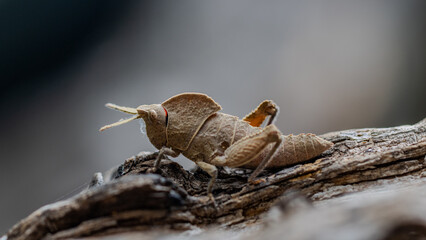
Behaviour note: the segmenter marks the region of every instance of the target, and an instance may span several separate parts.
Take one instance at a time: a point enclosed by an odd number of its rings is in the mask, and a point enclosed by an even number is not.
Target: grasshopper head
[[[118,121],[118,122],[102,127],[100,130],[101,131],[129,122],[133,120],[142,118],[145,122],[147,135],[151,143],[158,149],[166,145],[166,137],[167,115],[167,111],[159,104],[146,105],[142,105],[136,108],[123,107],[108,103],[106,106],[113,109],[130,114],[136,115],[130,118]]]
[[[157,149],[161,149],[162,147],[166,145],[166,129],[168,121],[167,111],[159,104],[153,104],[151,105],[142,105],[137,108],[138,115],[145,121],[147,135],[151,142]]]

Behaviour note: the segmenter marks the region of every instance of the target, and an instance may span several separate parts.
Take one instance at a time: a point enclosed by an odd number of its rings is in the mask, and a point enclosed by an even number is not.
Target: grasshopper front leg
[[[158,169],[161,161],[164,155],[170,156],[173,157],[178,157],[180,153],[179,151],[176,151],[171,148],[163,146],[159,151],[156,160],[154,164],[153,171],[154,172],[156,172]]]
[[[227,149],[225,151],[223,156],[218,156],[214,158],[210,163],[217,166],[239,167],[248,163],[253,160],[260,155],[263,150],[271,143],[275,143],[273,147],[267,155],[261,162],[254,171],[251,175],[248,180],[249,182],[253,182],[254,179],[268,164],[271,161],[274,154],[276,152],[282,141],[282,134],[276,126],[272,124],[267,126],[261,131],[253,135],[244,138],[236,142]]]

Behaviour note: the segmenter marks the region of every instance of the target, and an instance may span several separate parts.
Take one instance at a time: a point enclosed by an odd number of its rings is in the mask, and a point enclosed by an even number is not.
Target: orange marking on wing
[[[252,118],[245,119],[245,121],[249,122],[250,125],[254,127],[258,127],[262,124],[265,119],[266,119],[267,115],[261,114],[257,116]]]

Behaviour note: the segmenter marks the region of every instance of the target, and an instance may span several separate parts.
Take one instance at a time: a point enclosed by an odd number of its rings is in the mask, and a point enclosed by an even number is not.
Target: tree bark
[[[258,237],[279,239],[284,234],[290,239],[343,239],[383,239],[424,239],[426,235],[426,188],[422,186],[426,181],[426,119],[416,124],[389,128],[357,129],[330,133],[320,136],[336,144],[315,159],[287,168],[264,171],[253,186],[246,182],[251,170],[221,168],[213,190],[215,204],[206,195],[207,184],[210,178],[207,174],[200,170],[187,171],[178,164],[167,159],[162,161],[160,170],[156,173],[148,173],[152,168],[156,154],[144,152],[128,159],[118,168],[102,176],[97,174],[94,186],[69,199],[44,206],[15,225],[2,239],[58,239],[92,237],[101,239],[113,236],[122,239],[141,237],[150,239],[175,233],[185,239],[197,233],[198,238],[205,238],[233,236],[239,239],[254,239]],[[103,179],[105,184],[96,185]],[[222,231],[210,230],[218,228]]]

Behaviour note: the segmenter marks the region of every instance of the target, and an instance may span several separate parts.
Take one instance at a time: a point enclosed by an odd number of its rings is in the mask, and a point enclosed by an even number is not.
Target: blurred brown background
[[[4,232],[20,219],[43,205],[60,199],[89,181],[94,172],[107,170],[121,163],[127,158],[143,150],[155,151],[134,122],[99,134],[98,128],[126,116],[103,107],[106,102],[135,107],[141,104],[159,103],[178,93],[192,91],[207,93],[222,105],[224,112],[242,117],[265,99],[272,99],[282,108],[276,124],[284,133],[314,132],[319,134],[344,129],[368,127],[382,127],[414,123],[426,117],[425,97],[426,83],[426,2],[422,0],[388,1],[115,1],[58,1],[2,0],[0,4],[0,62],[1,110],[0,127],[0,187],[0,234]],[[192,165],[180,156],[177,160],[187,167]]]

